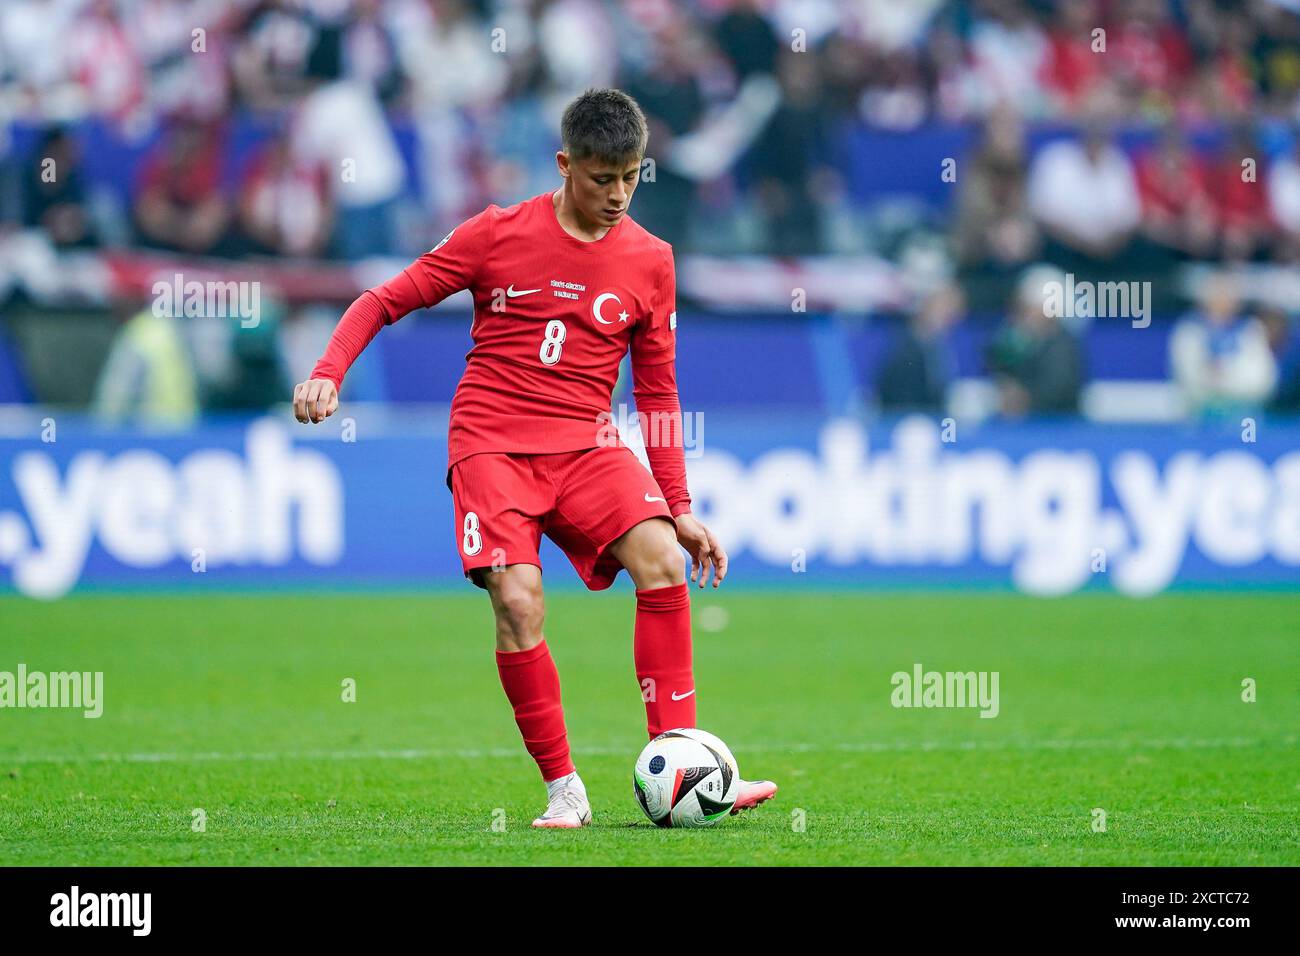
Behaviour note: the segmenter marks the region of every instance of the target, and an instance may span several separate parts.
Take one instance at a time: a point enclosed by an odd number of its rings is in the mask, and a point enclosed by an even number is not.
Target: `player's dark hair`
[[[561,122],[561,136],[564,149],[572,160],[582,161],[593,157],[603,162],[622,164],[634,159],[639,160],[644,156],[649,136],[645,115],[635,99],[617,88],[586,90],[566,107]]]

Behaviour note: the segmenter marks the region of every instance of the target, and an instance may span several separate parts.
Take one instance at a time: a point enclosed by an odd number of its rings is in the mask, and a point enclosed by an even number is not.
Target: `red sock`
[[[650,737],[674,728],[696,726],[696,701],[692,667],[691,623],[688,585],[683,584],[637,591],[637,608],[634,629],[634,662],[647,712],[647,725]]]
[[[544,640],[535,647],[521,652],[495,652],[501,683],[514,710],[515,718],[527,750],[536,761],[545,782],[573,773],[563,714],[558,673]]]

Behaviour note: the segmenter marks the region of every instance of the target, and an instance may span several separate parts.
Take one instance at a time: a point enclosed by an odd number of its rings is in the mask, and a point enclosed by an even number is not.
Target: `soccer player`
[[[635,583],[634,665],[646,707],[648,735],[696,724],[689,598],[681,546],[691,555],[690,582],[722,584],[728,557],[716,538],[691,512],[682,444],[680,405],[675,375],[675,280],[672,248],[627,216],[649,136],[645,118],[635,100],[617,89],[587,90],[566,107],[562,120],[562,149],[555,155],[562,187],[504,209],[494,204],[452,230],[433,249],[392,279],[363,293],[346,311],[309,379],[294,388],[294,410],[298,421],[318,423],[336,412],[344,373],[382,327],[465,288],[474,294],[473,344],[450,410],[448,476],[464,573],[488,593],[494,610],[498,672],[525,744],[546,783],[549,805],[533,826],[577,829],[592,819],[586,791],[570,756],[557,672],[543,635],[543,585],[538,548],[543,532],[565,552],[589,590],[605,590],[624,567]],[[662,426],[647,430],[648,472],[618,436],[609,414],[618,367],[630,348],[637,414]],[[748,809],[775,795],[773,782],[742,782],[734,811]]]

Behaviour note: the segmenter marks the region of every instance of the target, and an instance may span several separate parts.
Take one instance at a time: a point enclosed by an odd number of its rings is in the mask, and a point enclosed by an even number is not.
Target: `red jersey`
[[[455,292],[468,288],[474,297],[473,344],[452,403],[449,434],[449,467],[467,456],[484,452],[534,454],[575,451],[608,443],[611,398],[621,360],[631,350],[638,412],[676,414],[676,424],[668,449],[648,444],[646,454],[675,516],[688,509],[675,374],[675,281],[672,248],[625,215],[600,240],[585,242],[570,235],[561,227],[549,192],[505,209],[494,204],[454,229],[440,243],[391,280],[365,293],[346,313],[312,377],[330,378],[341,386],[343,373],[383,324],[390,324],[414,309],[430,307]]]

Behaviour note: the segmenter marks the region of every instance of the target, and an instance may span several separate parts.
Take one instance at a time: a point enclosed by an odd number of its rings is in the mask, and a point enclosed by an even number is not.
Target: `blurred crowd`
[[[1271,156],[1257,139],[1251,123],[1243,120],[1218,131],[1213,151],[1194,149],[1185,130],[1172,119],[1153,129],[1132,155],[1117,145],[1107,109],[1095,100],[1094,111],[1079,119],[1078,134],[1051,139],[1030,158],[1020,117],[1004,105],[994,109],[984,124],[982,137],[961,186],[951,242],[958,262],[968,272],[1014,270],[1042,258],[1075,272],[1096,273],[1117,268],[1159,275],[1184,260],[1214,260],[1231,264],[1252,261],[1300,262],[1300,136],[1292,130],[1288,146]]]
[[[1240,277],[1228,271],[1212,274],[1201,288],[1192,307],[1176,321],[1168,337],[1167,363],[1181,409],[1189,418],[1236,420],[1242,415],[1300,413],[1300,336],[1285,309],[1253,300]],[[1097,370],[1089,369],[1084,339],[1088,325],[1097,319],[1087,315],[1058,316],[1044,307],[1045,289],[1066,284],[1066,274],[1052,265],[1040,264],[1025,270],[1018,278],[1004,320],[987,340],[982,359],[995,391],[988,411],[1006,419],[1080,414],[1086,383]],[[900,329],[875,371],[875,404],[886,413],[921,412],[944,415],[951,407],[952,391],[958,380],[957,331],[967,314],[967,302],[959,284],[949,281],[932,290]]]
[[[131,240],[194,252],[341,256],[417,249],[487,203],[528,196],[552,183],[555,128],[564,103],[588,86],[619,85],[638,98],[650,118],[656,184],[637,205],[640,220],[678,246],[708,242],[705,232],[747,252],[806,253],[837,250],[836,214],[848,193],[840,133],[848,125],[907,132],[929,123],[984,123],[984,134],[964,176],[953,243],[962,262],[996,266],[1078,254],[1108,259],[1134,238],[1153,249],[1201,257],[1296,253],[1300,234],[1300,167],[1292,154],[1264,164],[1255,124],[1300,121],[1300,11],[1287,0],[971,0],[200,0],[7,0],[0,8],[0,119],[47,127],[31,155],[5,157],[22,172],[21,217],[66,245]],[[77,173],[77,142],[64,129],[90,117],[103,122],[125,141],[153,144],[133,171],[129,208],[115,224],[91,202]],[[223,169],[232,116],[268,117],[256,149],[235,170]],[[1118,118],[1160,126],[1159,141],[1135,157],[1115,148],[1108,127]],[[1046,121],[1078,124],[1084,134],[1029,157],[1022,126]],[[56,149],[73,173],[48,183],[30,161]],[[1208,124],[1230,129],[1208,156],[1185,135]],[[412,161],[404,162],[393,120],[413,135]],[[1241,182],[1241,158],[1259,158],[1258,182]]]
[[[872,177],[873,157],[844,157],[853,130],[900,136],[968,128],[941,221],[904,215],[909,230],[937,232],[950,263],[949,280],[926,296],[877,376],[880,404],[892,408],[933,406],[956,373],[943,343],[982,287],[1007,319],[985,354],[1004,415],[1075,411],[1088,374],[1077,327],[1042,314],[1040,264],[1083,276],[1166,276],[1185,260],[1300,264],[1300,5],[1290,0],[317,0],[5,0],[0,6],[0,231],[26,226],[62,248],[142,246],[196,255],[337,258],[416,254],[488,202],[512,202],[554,186],[557,127],[564,104],[587,87],[616,85],[635,95],[650,119],[653,187],[637,193],[634,218],[682,251],[799,255],[892,250],[875,243],[871,210],[855,205],[854,175]],[[1296,337],[1286,314],[1250,303],[1242,289],[1224,287],[1194,303],[1171,342],[1170,369],[1193,408],[1295,403]],[[130,158],[115,196],[95,188],[86,153],[108,140]]]

